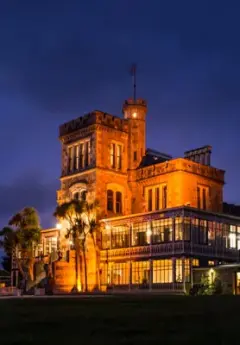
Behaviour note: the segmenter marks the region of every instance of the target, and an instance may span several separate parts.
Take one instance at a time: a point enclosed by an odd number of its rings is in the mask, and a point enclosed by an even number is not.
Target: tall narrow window
[[[134,151],[133,160],[136,161],[137,161],[137,151]]]
[[[149,189],[148,192],[148,211],[152,211],[152,189]]]
[[[117,145],[117,169],[121,170],[121,166],[122,164],[121,159],[122,161],[121,152],[122,150],[121,145]]]
[[[113,191],[111,190],[107,190],[107,210],[109,211],[113,211]]]
[[[110,157],[111,163],[111,168],[115,168],[116,167],[115,158],[115,154],[116,146],[113,142],[111,145]]]
[[[89,144],[88,140],[85,144],[85,166],[86,168],[89,164]]]
[[[74,193],[74,196],[73,196],[75,200],[79,200],[79,193],[78,192]]]
[[[200,209],[201,207],[200,191],[200,190],[199,186],[198,188],[197,186],[197,208]]]
[[[75,169],[78,170],[79,168],[79,146],[75,146]]]
[[[72,171],[73,167],[73,147],[70,147],[68,153],[68,167],[69,171]]]
[[[167,208],[167,186],[164,186],[162,192],[163,196],[162,203],[162,207],[163,209]]]
[[[206,209],[206,190],[204,187],[202,190],[202,199],[203,197],[202,202],[203,204],[202,207],[205,211]]]
[[[155,187],[155,210],[159,210],[160,208],[160,191],[158,186],[156,189]]]
[[[79,167],[81,170],[84,166],[84,146],[82,142],[79,146]]]
[[[73,148],[73,170],[76,170],[77,168],[77,154],[78,148],[79,147],[75,146]]]
[[[122,196],[121,192],[116,192],[116,213],[122,213]]]
[[[81,193],[81,200],[86,201],[87,193],[86,189],[85,191],[84,189]]]

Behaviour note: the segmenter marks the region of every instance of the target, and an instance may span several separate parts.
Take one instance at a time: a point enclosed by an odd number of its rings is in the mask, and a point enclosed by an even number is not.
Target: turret
[[[145,119],[147,111],[147,105],[145,100],[139,99],[136,100],[130,99],[124,102],[123,109],[124,118],[128,120],[129,131],[128,152],[128,169],[136,169],[139,165],[142,159],[145,154],[146,148],[146,126]]]

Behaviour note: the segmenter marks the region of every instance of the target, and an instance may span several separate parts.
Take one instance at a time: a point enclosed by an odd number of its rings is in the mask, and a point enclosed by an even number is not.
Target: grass
[[[111,297],[76,298],[8,299],[0,299],[0,345],[21,344],[67,345],[76,344],[89,345],[96,344],[100,345],[131,344],[165,344],[192,345],[199,344],[203,345],[214,344],[222,345],[239,344],[240,312],[240,297],[233,296],[205,297],[161,296],[109,296]]]

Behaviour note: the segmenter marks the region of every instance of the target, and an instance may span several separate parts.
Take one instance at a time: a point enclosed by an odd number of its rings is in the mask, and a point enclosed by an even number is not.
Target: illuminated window
[[[113,204],[114,206],[113,201],[113,196],[114,194],[112,190],[107,190],[107,210],[109,211],[113,211]]]
[[[57,237],[46,237],[45,240],[45,254],[49,254],[55,251],[57,251]]]
[[[116,213],[122,213],[122,193],[120,192],[116,192]]]
[[[135,284],[144,284],[149,283],[150,271],[150,266],[149,261],[138,261],[136,262],[132,262],[132,283]]]
[[[117,158],[116,156],[117,164],[117,169],[121,170],[122,166],[122,149],[121,145],[117,145]]]
[[[111,249],[111,231],[109,231],[109,230],[105,228],[102,232],[101,234],[102,248],[103,249]]]
[[[184,232],[183,233],[183,237],[185,241],[189,241],[190,240],[191,226],[191,221],[190,217],[184,217],[183,228]]]
[[[112,268],[111,277],[111,283],[114,285],[125,285],[129,284],[129,264],[127,263],[114,263]]]
[[[78,170],[84,169],[84,168],[89,166],[90,162],[90,141],[89,139],[69,147],[68,150],[68,171],[71,172]]]
[[[182,259],[177,259],[176,262],[175,280],[175,281],[179,283],[183,282],[183,273],[182,275],[183,271],[182,264]]]
[[[140,246],[148,244],[147,237],[147,232],[152,229],[151,228],[150,222],[142,222],[138,223],[134,223],[132,229],[132,245],[135,246]]]
[[[213,261],[208,261],[208,266],[214,266],[215,264],[215,262]]]
[[[199,243],[202,244],[207,244],[208,236],[207,221],[205,220],[200,219],[199,222]]]
[[[189,259],[185,259],[184,261],[184,265],[185,273],[184,271],[185,275],[185,282],[190,282],[190,261]]]
[[[84,146],[82,142],[79,147],[79,168],[82,169],[84,165]]]
[[[144,191],[145,193],[145,198],[147,206],[148,211],[154,211],[162,209],[165,209],[167,206],[167,186],[165,185],[158,185],[156,186],[146,187]]]
[[[115,168],[116,167],[115,158],[116,147],[115,143],[112,143],[111,146],[110,154],[111,168]]]
[[[90,142],[88,141],[86,142],[85,143],[85,167],[87,167],[89,165],[90,161]]]
[[[121,170],[122,168],[122,145],[113,143],[111,143],[110,152],[110,162],[111,168]]]
[[[197,188],[197,208],[205,210],[207,209],[207,201],[208,193],[208,189],[207,187],[199,186]]]
[[[229,247],[231,248],[235,248],[237,247],[237,243],[236,239],[237,241],[236,230],[236,226],[232,225],[230,225],[229,241]]]
[[[162,260],[153,260],[153,283],[172,283],[173,279],[172,275],[173,271],[172,266],[172,260],[170,259],[166,259]]]
[[[112,243],[111,247],[114,248],[124,248],[129,247],[130,243],[129,238],[130,240],[130,230],[128,226],[118,226],[112,228],[111,239]]]
[[[102,286],[106,285],[105,286],[109,284],[109,272],[110,274],[109,265],[106,263],[102,263],[100,266],[100,276],[101,286]]]
[[[215,245],[215,222],[213,222],[209,221],[208,224],[208,245],[213,246],[211,245]]]
[[[182,241],[183,239],[183,219],[180,217],[176,217],[175,220],[175,241]]]
[[[193,259],[192,262],[192,266],[197,267],[199,266],[199,259]]]
[[[172,241],[173,227],[173,222],[171,218],[164,218],[166,219],[153,220],[152,223],[152,243],[170,242]]]

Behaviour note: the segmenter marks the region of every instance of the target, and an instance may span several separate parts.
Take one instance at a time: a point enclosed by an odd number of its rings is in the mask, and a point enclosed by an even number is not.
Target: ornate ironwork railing
[[[119,259],[136,258],[157,257],[175,255],[197,255],[210,257],[215,258],[224,259],[237,260],[239,256],[239,252],[237,250],[218,247],[217,246],[199,245],[188,242],[181,241],[183,242],[168,243],[151,245],[114,249],[109,249],[101,250],[101,259],[102,261]]]

